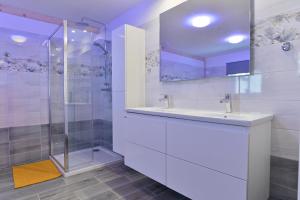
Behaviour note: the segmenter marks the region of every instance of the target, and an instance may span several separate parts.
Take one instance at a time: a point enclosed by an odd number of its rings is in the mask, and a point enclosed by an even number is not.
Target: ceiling
[[[54,24],[52,24],[41,21],[31,19],[13,15],[8,14],[0,12],[0,19],[4,19],[0,21],[0,28],[8,30],[12,31],[11,32],[11,34],[19,32],[23,32],[22,35],[26,34],[24,33],[29,33],[38,35],[46,37],[48,37],[57,29],[58,25]]]
[[[11,6],[33,12],[62,19],[66,19],[71,20],[76,22],[81,20],[82,17],[88,17],[100,21],[104,23],[108,23],[129,9],[139,4],[145,0],[20,0],[0,0],[0,4]]]
[[[213,0],[215,1],[207,0],[190,0],[185,2],[174,8],[167,11],[161,15],[161,44],[163,49],[174,53],[195,58],[204,58],[231,52],[242,49],[249,48],[250,43],[249,39],[239,44],[230,44],[225,42],[225,38],[233,34],[245,34],[250,38],[250,0]],[[206,14],[213,15],[216,19],[214,23],[204,28],[198,28],[192,27],[187,21],[194,16]]]

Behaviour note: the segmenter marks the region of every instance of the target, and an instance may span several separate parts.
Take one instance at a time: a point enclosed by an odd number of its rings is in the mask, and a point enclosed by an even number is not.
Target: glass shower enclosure
[[[50,157],[55,163],[65,174],[76,173],[76,171],[88,170],[115,162],[122,160],[120,156],[112,152],[112,104],[111,81],[111,43],[105,39],[105,33],[103,28],[96,28],[87,24],[79,23],[75,23],[64,21],[50,37],[48,42],[49,48],[49,110],[50,132]]]

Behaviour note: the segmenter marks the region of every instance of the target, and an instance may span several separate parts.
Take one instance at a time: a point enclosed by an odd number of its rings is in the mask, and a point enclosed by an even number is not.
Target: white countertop
[[[273,118],[273,114],[250,113],[229,113],[215,112],[196,110],[188,109],[170,108],[148,107],[139,107],[137,108],[130,108],[126,109],[128,113],[134,113],[157,116],[174,118],[199,121],[214,123],[234,125],[240,126],[244,126],[248,127],[263,123],[267,121],[271,121]]]

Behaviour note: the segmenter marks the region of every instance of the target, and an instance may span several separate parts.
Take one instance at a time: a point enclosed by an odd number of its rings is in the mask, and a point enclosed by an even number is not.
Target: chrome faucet
[[[226,93],[224,98],[220,100],[220,103],[225,103],[226,109],[226,113],[231,113],[232,111],[232,101],[231,94],[227,93]]]
[[[164,102],[164,108],[169,108],[170,106],[170,96],[166,94],[162,94],[162,98],[159,99],[160,102]]]

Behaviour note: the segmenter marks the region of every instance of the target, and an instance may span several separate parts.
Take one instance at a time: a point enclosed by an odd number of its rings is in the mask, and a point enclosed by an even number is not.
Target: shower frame
[[[54,32],[49,36],[48,41],[48,64],[49,68],[48,75],[48,93],[49,121],[49,157],[57,164],[66,172],[70,171],[69,170],[69,133],[68,114],[68,110],[65,105],[67,105],[68,98],[68,94],[67,90],[68,86],[68,56],[67,58],[68,52],[68,33],[67,35],[68,24],[67,20],[63,20],[62,24],[60,24]],[[63,83],[64,115],[64,164],[62,165],[55,157],[52,153],[53,148],[52,143],[52,125],[53,123],[51,113],[52,108],[51,99],[51,76],[52,72],[51,61],[51,43],[50,41],[54,36],[60,29],[62,26],[63,28],[63,57],[64,79]]]
[[[69,107],[74,102],[69,102],[72,94],[69,94],[69,89],[74,87],[71,81],[69,84],[69,74],[72,75],[73,70],[69,68],[73,63],[69,59],[69,50],[72,48],[68,46],[69,28],[73,29],[86,30],[93,33],[99,33],[100,28],[90,25],[84,28],[79,26],[78,23],[71,22],[64,20],[48,38],[48,48],[49,53],[48,62],[49,66],[48,77],[49,85],[48,90],[49,122],[50,126],[49,135],[49,157],[57,166],[60,169],[64,176],[68,176],[105,166],[113,163],[122,161],[122,157],[114,152],[110,149],[95,142],[95,131],[94,127],[95,117],[98,119],[94,114],[94,107],[93,88],[91,88],[91,118],[86,119],[91,121],[90,128],[92,135],[90,135],[92,139],[88,139],[88,147],[83,149],[76,150],[72,150],[73,144],[72,139],[74,132],[76,135],[76,129],[73,133],[73,125],[71,124],[73,120],[72,116],[69,116]],[[62,90],[56,90],[57,85],[53,83],[58,79],[54,75],[55,70],[53,66],[55,66],[53,56],[51,52],[58,48],[64,48],[58,56],[63,62],[63,79],[61,83],[63,85]],[[56,125],[56,121],[52,115],[59,110],[59,115],[63,115],[63,119],[57,121],[60,124],[64,124],[64,128],[63,132],[58,132],[61,137],[59,142],[57,143],[54,136],[56,130],[54,130],[53,125]],[[75,164],[71,161],[77,161],[72,157],[79,155],[81,150],[90,150],[91,155],[85,155],[84,159],[81,163],[73,165]],[[97,144],[101,150],[102,154],[95,153],[94,150]],[[63,103],[64,109],[56,109],[56,102],[59,106]],[[58,102],[54,94],[58,92],[60,92]],[[59,42],[56,43],[55,37],[59,32]],[[104,162],[99,155],[107,156]],[[74,114],[74,120],[75,124],[81,120],[86,120],[81,118],[77,122]],[[105,67],[107,67],[107,55],[105,55]],[[104,40],[106,46],[106,37],[105,36]],[[107,71],[105,71],[105,76],[107,75]],[[91,22],[95,23],[98,21],[93,21]],[[107,30],[105,26],[103,30]],[[103,47],[107,50],[107,46]],[[106,132],[100,132],[100,134],[105,133]],[[63,146],[60,146],[60,141]]]

